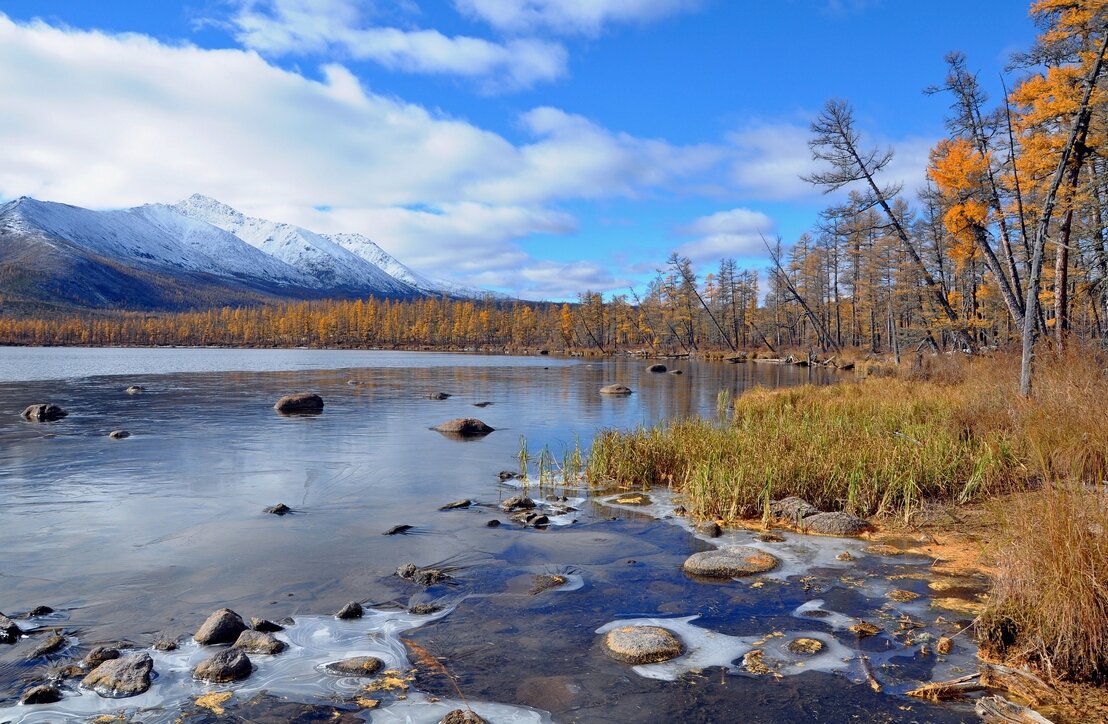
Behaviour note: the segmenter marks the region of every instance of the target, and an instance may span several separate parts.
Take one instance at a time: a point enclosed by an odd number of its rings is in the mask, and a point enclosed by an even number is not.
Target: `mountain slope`
[[[231,207],[205,196],[196,194],[170,208],[183,215],[224,229],[250,245],[302,271],[315,280],[315,288],[341,290],[396,297],[420,296],[420,290],[408,283],[392,276],[368,261],[321,235],[293,225],[246,216]]]

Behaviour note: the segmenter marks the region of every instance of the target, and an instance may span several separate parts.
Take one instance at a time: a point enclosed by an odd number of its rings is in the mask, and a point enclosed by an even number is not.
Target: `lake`
[[[145,722],[222,720],[193,700],[214,690],[233,694],[222,706],[241,721],[435,721],[464,702],[491,722],[962,721],[973,716],[967,706],[933,706],[902,696],[912,686],[972,666],[973,647],[961,642],[950,656],[923,655],[889,627],[886,633],[862,640],[846,629],[851,621],[911,616],[937,637],[922,576],[930,559],[870,555],[858,541],[785,534],[783,543],[762,542],[740,529],[713,541],[694,532],[666,491],[656,491],[646,505],[625,505],[562,480],[555,463],[545,485],[500,479],[501,470],[517,471],[522,439],[530,452],[531,480],[542,449],[558,462],[604,427],[627,428],[691,416],[715,417],[718,392],[835,381],[834,371],[778,365],[666,361],[683,375],[649,373],[641,359],[599,360],[422,353],[300,350],[0,348],[0,609],[33,635],[0,648],[0,722],[77,721],[116,711]],[[294,620],[279,636],[290,648],[277,656],[251,656],[256,671],[239,685],[205,685],[191,679],[190,669],[211,652],[187,640],[209,613],[224,606],[248,617]],[[99,644],[119,642],[152,654],[156,676],[149,692],[129,699],[104,699],[65,679],[59,704],[17,705],[20,693]],[[607,626],[651,622],[679,632],[686,652],[672,662],[632,667],[609,658],[600,644]],[[751,544],[773,553],[782,564],[768,575],[717,583],[689,579],[680,568],[687,555],[727,543]],[[405,675],[395,689],[366,694],[366,681],[322,673],[326,662],[369,654]],[[538,529],[513,522],[497,505],[519,493],[533,497],[553,523]],[[272,405],[282,395],[299,389],[319,393],[327,405],[318,416],[278,416]],[[456,417],[479,417],[496,431],[479,439],[455,440],[430,428]],[[30,423],[19,417],[26,404],[59,403],[70,415],[57,423]],[[394,575],[406,563],[443,570],[450,576],[427,587]],[[65,649],[33,660],[26,655],[50,628],[65,634]],[[822,641],[823,651],[811,657],[793,653],[786,644],[801,635]],[[755,648],[778,675],[753,675],[739,664]],[[895,578],[922,598],[893,606],[886,597]],[[351,600],[367,606],[363,619],[339,622],[332,615]],[[597,390],[617,381],[633,388],[631,397],[603,397]],[[177,651],[151,651],[155,639],[181,637]],[[277,502],[294,510],[281,518],[261,511]],[[862,655],[882,685],[880,694],[869,686]],[[55,612],[28,618],[20,615],[44,604]],[[473,500],[468,508],[443,511],[445,503]],[[125,441],[106,437],[115,428],[132,433]],[[400,524],[413,526],[402,534],[384,535]]]

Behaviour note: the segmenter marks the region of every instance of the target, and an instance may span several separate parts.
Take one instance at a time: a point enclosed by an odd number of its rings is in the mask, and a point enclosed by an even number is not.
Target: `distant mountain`
[[[322,235],[296,226],[249,217],[211,198],[195,195],[175,205],[152,204],[129,209],[98,211],[25,197],[0,205],[0,300],[9,304],[138,309],[181,309],[223,304],[255,303],[268,300],[374,296],[392,298],[409,298],[427,295],[461,297],[485,296],[483,292],[429,279],[409,269],[364,236],[356,234]]]

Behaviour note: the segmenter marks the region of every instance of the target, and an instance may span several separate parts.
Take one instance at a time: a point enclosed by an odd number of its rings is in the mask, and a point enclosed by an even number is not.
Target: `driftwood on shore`
[[[985,691],[1004,691],[1035,706],[1053,703],[1057,698],[1056,691],[1045,682],[1031,672],[1000,665],[982,664],[978,672],[951,680],[929,683],[907,692],[908,696],[935,702],[959,699],[969,694]],[[976,711],[984,721],[1002,724],[1050,724],[1049,720],[1030,708],[1012,702],[999,695],[994,695],[980,698],[976,703]]]

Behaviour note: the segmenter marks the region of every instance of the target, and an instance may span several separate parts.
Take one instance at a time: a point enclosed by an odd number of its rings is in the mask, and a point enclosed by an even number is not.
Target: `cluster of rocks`
[[[770,507],[771,514],[795,526],[802,532],[835,536],[856,536],[869,530],[871,526],[866,520],[844,512],[823,512],[800,497],[790,496],[772,503]]]

